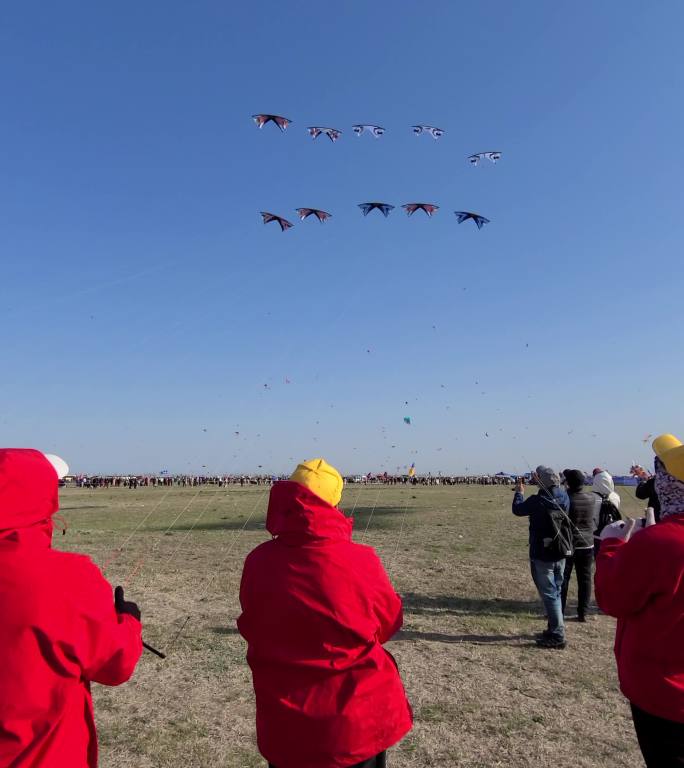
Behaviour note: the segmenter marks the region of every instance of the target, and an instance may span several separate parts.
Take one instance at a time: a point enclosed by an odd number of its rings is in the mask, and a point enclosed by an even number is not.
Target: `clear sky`
[[[78,471],[285,471],[302,458],[323,455],[346,472],[394,470],[415,461],[418,472],[522,471],[540,462],[626,471],[632,460],[650,461],[647,433],[684,432],[682,331],[684,110],[683,3],[672,1],[538,2],[227,2],[152,0],[142,3],[40,2],[5,3],[0,16],[0,316],[4,333],[1,376],[0,443],[57,451]],[[271,124],[258,131],[250,116],[258,112],[281,114],[294,121],[284,134]],[[399,206],[417,200],[441,205],[434,217],[407,217]],[[364,219],[356,204],[378,199],[398,206],[386,221],[377,211]],[[260,210],[283,214],[297,224],[286,233],[261,223]],[[504,152],[498,165],[469,166],[466,156],[485,149]],[[342,129],[340,141],[312,140],[304,128],[318,124]],[[326,224],[295,218],[298,206],[319,207],[334,214]],[[456,209],[477,211],[492,220],[481,231],[453,216]],[[378,140],[350,132],[354,122],[381,124],[387,133]],[[439,141],[410,132],[415,122],[445,129]]]

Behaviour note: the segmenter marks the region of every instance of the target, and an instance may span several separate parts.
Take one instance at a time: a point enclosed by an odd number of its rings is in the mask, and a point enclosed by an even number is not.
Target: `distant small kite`
[[[261,214],[263,218],[263,223],[266,224],[275,221],[281,226],[281,232],[293,227],[293,224],[282,217],[271,213],[262,211]]]
[[[458,219],[458,223],[460,224],[469,219],[473,220],[480,230],[484,224],[490,223],[490,220],[478,214],[472,212],[462,211],[456,211],[455,214]]]
[[[292,121],[289,119],[281,116],[269,114],[257,114],[252,116],[258,128],[262,129],[265,124],[272,121],[281,131],[281,132],[286,130],[288,126]]]
[[[444,130],[436,127],[425,125],[413,125],[412,128],[415,135],[420,135],[424,133],[431,135],[435,140],[441,138],[444,134]]]
[[[299,216],[302,221],[308,217],[313,215],[322,223],[332,216],[331,214],[324,211],[318,209],[306,208],[297,208],[296,210]]]
[[[418,210],[423,210],[430,218],[440,207],[434,204],[422,203],[411,203],[402,205],[402,207],[406,212],[409,217]]]
[[[343,132],[337,129],[315,126],[306,128],[309,134],[314,140],[320,135],[325,134],[334,144],[341,136]]]
[[[645,444],[651,439],[652,435],[652,434],[649,433],[649,434],[645,436],[642,440],[643,443]]]
[[[488,152],[482,152],[473,154],[468,157],[468,161],[475,166],[479,164],[480,160],[485,159],[495,163],[502,157],[502,153],[499,151],[490,151]]]
[[[385,128],[376,125],[368,124],[357,124],[352,126],[354,132],[358,137],[365,132],[371,133],[375,138],[382,136],[385,132]]]
[[[403,422],[408,425],[411,425],[411,417],[406,416],[404,417],[403,418]]]
[[[364,216],[366,216],[375,209],[379,210],[386,218],[395,206],[390,204],[378,202],[369,202],[365,203],[359,204]]]

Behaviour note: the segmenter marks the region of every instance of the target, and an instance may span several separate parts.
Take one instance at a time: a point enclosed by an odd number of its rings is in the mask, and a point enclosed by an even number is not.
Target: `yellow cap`
[[[670,474],[679,480],[684,481],[684,444],[672,434],[662,434],[653,441],[653,450],[663,463]]]
[[[322,458],[317,458],[300,463],[289,479],[306,487],[319,497],[332,506],[337,506],[341,499],[343,484],[343,480],[339,472]]]

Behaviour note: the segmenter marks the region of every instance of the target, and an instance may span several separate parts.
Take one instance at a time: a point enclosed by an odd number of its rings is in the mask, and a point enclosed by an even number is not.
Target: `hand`
[[[124,590],[122,586],[116,586],[114,594],[115,598],[114,602],[116,612],[120,614],[127,614],[133,616],[137,621],[141,621],[141,613],[138,605],[134,602],[124,600]]]
[[[601,541],[611,538],[616,538],[627,542],[631,537],[638,521],[628,518],[624,521],[617,521],[606,526],[605,526],[600,535]]]
[[[630,469],[630,473],[635,477],[641,480],[645,480],[649,479],[650,475],[646,471],[644,468],[639,465],[633,465]]]
[[[648,507],[645,511],[645,517],[638,519],[636,527],[634,533],[635,534],[646,528],[650,527],[656,524],[654,508]]]
[[[524,491],[524,481],[521,477],[516,480],[515,491],[518,492],[523,493]]]

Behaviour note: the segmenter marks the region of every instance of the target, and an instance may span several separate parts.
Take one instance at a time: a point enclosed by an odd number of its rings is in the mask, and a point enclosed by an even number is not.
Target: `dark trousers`
[[[588,612],[592,591],[592,569],[594,558],[593,549],[577,549],[571,557],[566,557],[563,583],[561,597],[563,614],[565,613],[568,591],[573,568],[576,570],[578,589],[578,617],[584,618]]]
[[[349,767],[350,768],[386,768],[386,752],[383,752],[378,755],[367,760]],[[276,768],[276,767],[269,763],[269,768]]]
[[[647,768],[675,768],[684,766],[684,724],[660,718],[646,713],[632,704],[631,706],[634,725],[640,748],[646,764]]]

